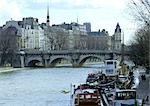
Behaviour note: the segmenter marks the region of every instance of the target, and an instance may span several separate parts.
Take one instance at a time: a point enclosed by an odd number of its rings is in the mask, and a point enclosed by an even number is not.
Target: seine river
[[[88,73],[99,70],[98,68],[91,66],[93,67],[83,68],[64,68],[66,67],[60,68],[45,68],[31,69],[13,72],[5,73],[1,73],[0,76],[0,106],[70,106],[70,97],[71,93],[67,93],[67,94],[62,93],[63,90],[68,91],[70,91],[71,87],[71,83],[77,85],[85,82]]]

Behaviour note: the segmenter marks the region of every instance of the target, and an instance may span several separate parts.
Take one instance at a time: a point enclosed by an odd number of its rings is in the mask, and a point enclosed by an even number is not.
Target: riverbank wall
[[[7,67],[0,67],[0,73],[4,73],[8,72],[19,71],[27,69],[28,68],[19,68]]]

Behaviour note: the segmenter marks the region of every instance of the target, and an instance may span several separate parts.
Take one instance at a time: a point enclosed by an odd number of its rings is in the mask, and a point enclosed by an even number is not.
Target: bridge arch
[[[60,57],[56,57],[50,60],[49,65],[51,67],[57,66],[55,65],[59,62],[61,62],[61,60],[66,60],[70,62],[72,64],[71,58],[67,56],[64,56]]]
[[[93,55],[89,55],[87,56],[88,55],[84,56],[79,60],[79,66],[81,67],[86,61],[87,60],[91,58],[96,58],[101,60],[99,61],[104,61],[104,57],[103,56]]]
[[[34,67],[38,66],[37,63],[41,63],[41,61],[37,60],[33,60],[29,62],[28,65],[30,67]]]
[[[31,58],[32,57],[28,58],[29,59],[25,60],[25,66],[32,67],[36,67],[37,65],[35,64],[40,63],[42,63],[42,59],[41,57],[33,57]],[[42,65],[43,65],[44,64],[42,64]]]

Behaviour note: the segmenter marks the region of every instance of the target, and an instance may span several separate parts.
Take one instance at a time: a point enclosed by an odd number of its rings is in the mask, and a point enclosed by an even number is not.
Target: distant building
[[[104,31],[106,30],[104,28],[101,32],[100,30],[96,31],[88,32],[88,35],[91,36],[109,36],[108,31]]]
[[[18,21],[10,20],[11,21],[7,21],[5,26],[4,24],[2,28],[2,29],[6,29],[10,27],[12,27],[16,29],[17,30],[18,42],[18,48],[21,49],[21,44],[22,46],[21,41],[22,37],[21,39],[22,31],[18,23]]]
[[[82,43],[86,41],[82,40],[82,39],[86,37],[83,36],[87,36],[87,32],[86,27],[87,26],[83,25],[73,22],[69,24],[68,24],[64,22],[64,23],[57,25],[52,25],[52,27],[60,27],[64,29],[68,32],[68,39],[67,37],[68,41],[68,49],[76,49],[80,46],[82,46],[78,44],[84,44]]]
[[[86,26],[86,30],[87,32],[91,32],[91,23],[89,22],[84,23],[82,24]]]
[[[44,35],[44,30],[39,26],[38,19],[36,18],[29,17],[27,18],[23,18],[23,21],[20,22],[20,25],[22,29],[22,48],[29,49],[43,49],[42,43],[44,42],[41,42],[43,38],[42,38]]]
[[[18,23],[18,21],[10,20],[11,21],[7,21],[6,24],[1,28],[5,29],[9,27],[15,27],[17,30],[17,35],[20,36],[21,36],[21,29]]]
[[[108,31],[107,32],[104,28],[101,32],[100,30],[96,31],[88,32],[88,35],[90,38],[89,37],[90,41],[87,41],[91,43],[92,44],[89,44],[88,48],[90,49],[94,48],[92,49],[103,50],[111,50],[111,36],[109,36]]]
[[[83,25],[73,22],[69,24],[68,24],[64,22],[64,23],[56,25],[51,25],[54,26],[59,26],[69,31],[70,30],[72,30],[74,35],[87,35],[87,32],[86,27],[87,26]]]
[[[21,21],[12,21],[14,20],[7,21],[3,28],[7,28],[11,26],[15,27],[18,31],[17,33],[18,33],[17,35],[21,36],[21,38],[19,42],[21,43],[19,43],[20,45],[20,49],[43,49],[43,45],[44,43],[43,39],[45,39],[44,36],[44,30],[39,26],[38,19],[36,18],[30,17],[26,17],[28,18],[23,18],[23,20]]]
[[[38,19],[37,18],[29,17],[25,18],[24,17],[21,23],[20,21],[20,25],[24,25],[21,27],[25,27],[29,25],[31,26],[31,29],[38,29],[38,24],[39,26]]]

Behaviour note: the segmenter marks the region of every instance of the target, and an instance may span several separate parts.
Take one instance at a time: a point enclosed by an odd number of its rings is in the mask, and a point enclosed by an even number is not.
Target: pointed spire
[[[50,21],[49,12],[49,2],[47,5],[47,20],[46,23],[48,27],[50,25]]]
[[[121,33],[121,29],[119,23],[119,21],[116,26],[115,33],[117,32]]]
[[[116,27],[120,27],[119,23],[118,21]]]

